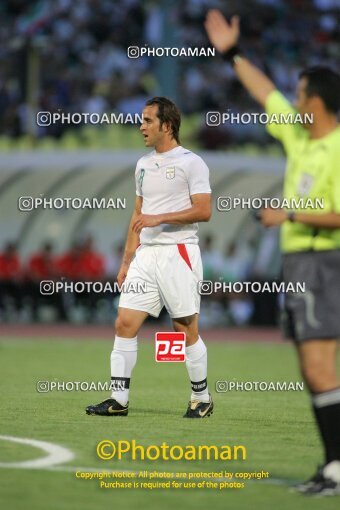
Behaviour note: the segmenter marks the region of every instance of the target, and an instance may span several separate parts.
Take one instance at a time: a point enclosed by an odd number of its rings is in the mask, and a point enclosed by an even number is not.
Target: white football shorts
[[[137,248],[135,256],[130,265],[120,298],[119,307],[148,312],[151,316],[158,317],[164,305],[171,318],[179,318],[189,316],[200,312],[200,295],[198,291],[198,282],[203,279],[203,271],[200,250],[198,244],[175,244],[167,245],[141,245]]]

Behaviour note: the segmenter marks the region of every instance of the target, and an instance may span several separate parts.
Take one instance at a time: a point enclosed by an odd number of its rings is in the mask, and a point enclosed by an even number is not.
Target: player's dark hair
[[[304,70],[300,73],[299,78],[306,78],[307,80],[306,93],[307,97],[317,96],[321,98],[327,110],[332,113],[337,114],[340,108],[340,75],[330,68],[323,66],[314,66]]]
[[[158,105],[158,109],[157,116],[160,121],[160,127],[165,123],[170,125],[172,137],[176,140],[177,143],[180,143],[179,136],[179,132],[181,121],[181,116],[180,111],[176,105],[170,100],[165,97],[154,97],[146,102],[146,106]]]

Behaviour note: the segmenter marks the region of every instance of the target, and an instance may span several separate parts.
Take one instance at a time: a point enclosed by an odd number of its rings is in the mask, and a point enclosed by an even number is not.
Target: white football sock
[[[326,465],[323,469],[323,474],[325,478],[328,478],[332,480],[338,484],[340,484],[340,461],[334,460]]]
[[[112,394],[111,396],[121,404],[125,406],[127,404],[129,395],[130,379],[132,371],[136,363],[137,357],[137,337],[129,339],[115,336],[114,347],[111,354],[111,382]]]
[[[207,350],[203,341],[200,336],[196,343],[186,348],[186,364],[192,388],[191,400],[198,400],[202,402],[209,402],[209,395],[207,383]]]

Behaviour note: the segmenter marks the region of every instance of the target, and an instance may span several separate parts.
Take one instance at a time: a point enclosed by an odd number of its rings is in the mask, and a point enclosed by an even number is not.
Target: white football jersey
[[[136,195],[143,197],[142,213],[151,215],[181,211],[192,207],[190,196],[201,193],[211,193],[209,181],[209,169],[200,156],[182,147],[178,146],[171,150],[163,153],[157,153],[155,150],[139,159],[137,163],[135,174],[136,182]],[[143,228],[140,234],[140,244],[183,244],[187,243],[198,244],[198,223],[179,225],[165,223],[158,226]]]

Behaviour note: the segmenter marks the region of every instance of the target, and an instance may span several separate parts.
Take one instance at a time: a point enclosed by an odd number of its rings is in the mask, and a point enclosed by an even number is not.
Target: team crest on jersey
[[[175,177],[175,167],[166,167],[166,178],[169,179],[174,179]]]

